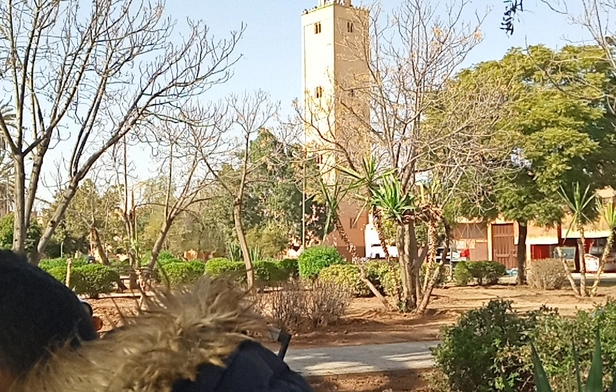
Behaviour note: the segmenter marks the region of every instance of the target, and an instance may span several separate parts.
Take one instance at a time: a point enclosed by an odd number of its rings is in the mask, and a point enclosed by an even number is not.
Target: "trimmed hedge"
[[[297,279],[299,276],[299,267],[297,259],[281,259],[278,263],[279,268],[283,271],[286,277],[285,279]]]
[[[239,262],[231,261],[225,258],[211,258],[205,265],[205,273],[209,276],[214,277],[219,276],[225,274],[230,274],[241,271],[245,271],[245,266],[244,262]]]
[[[300,277],[306,279],[313,279],[317,278],[321,270],[329,266],[337,264],[343,264],[347,262],[334,247],[318,246],[314,246],[306,249],[298,258],[299,274]]]
[[[253,263],[253,268],[255,272],[255,276],[256,280],[267,285],[273,285],[279,283],[288,279],[288,275],[280,268],[278,264],[272,261],[257,261]]]
[[[457,284],[464,286],[474,280],[476,281],[478,285],[492,285],[497,284],[500,277],[504,276],[506,272],[506,268],[504,265],[494,261],[461,261],[456,266],[454,270],[454,279]]]
[[[66,268],[67,264],[67,258],[56,258],[54,259],[45,259],[40,261],[38,265],[39,268],[47,272],[53,268],[62,267]],[[72,259],[72,266],[74,267],[86,265],[87,261],[84,259],[81,258],[77,259]]]
[[[200,262],[169,262],[161,266],[161,273],[159,274],[163,282],[169,281],[168,282],[170,286],[175,287],[185,284],[193,283],[200,278],[205,272],[205,265]]]
[[[101,294],[108,294],[113,290],[115,281],[116,283],[119,279],[119,274],[114,270],[108,266],[97,264],[85,264],[87,265],[78,266],[73,268],[71,278],[71,284],[77,294],[83,294],[92,298],[96,298]]]
[[[353,296],[360,297],[367,297],[372,294],[368,288],[360,279],[360,271],[358,266],[351,264],[335,264],[321,270],[318,277],[321,281],[334,283],[336,285],[344,288],[350,291]]]

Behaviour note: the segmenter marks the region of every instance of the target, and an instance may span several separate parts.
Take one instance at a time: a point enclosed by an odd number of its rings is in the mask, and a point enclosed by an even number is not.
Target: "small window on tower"
[[[347,21],[347,30],[349,33],[353,33],[354,31],[354,25],[352,21]]]
[[[355,89],[350,89],[349,91],[349,95],[352,97],[356,96],[355,95]]]
[[[315,90],[315,97],[318,98],[322,98],[323,94],[323,88],[321,86],[317,86]]]
[[[314,30],[315,34],[319,34],[323,31],[322,30],[321,22],[316,22],[314,25]]]
[[[317,164],[322,164],[323,162],[322,155],[318,153],[317,153],[315,157],[315,160]]]

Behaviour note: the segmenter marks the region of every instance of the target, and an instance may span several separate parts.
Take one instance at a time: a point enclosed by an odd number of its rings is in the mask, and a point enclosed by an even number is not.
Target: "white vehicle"
[[[373,244],[368,246],[366,250],[366,257],[370,259],[385,259],[385,253],[381,245],[382,244]],[[389,253],[390,257],[398,257],[398,251],[396,246],[386,246]]]

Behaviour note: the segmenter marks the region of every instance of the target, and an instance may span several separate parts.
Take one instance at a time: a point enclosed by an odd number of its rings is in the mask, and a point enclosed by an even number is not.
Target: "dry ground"
[[[336,324],[319,329],[305,328],[294,334],[292,347],[297,348],[373,344],[433,340],[437,339],[440,327],[454,323],[462,312],[481,306],[491,299],[501,298],[512,300],[515,308],[522,311],[535,310],[543,305],[558,308],[562,315],[572,315],[581,309],[591,309],[597,304],[604,303],[608,297],[616,297],[616,286],[601,288],[599,297],[591,299],[582,299],[574,297],[570,290],[542,291],[505,285],[488,287],[455,287],[435,289],[428,313],[423,316],[407,315],[385,311],[379,301],[374,298],[362,298],[354,299],[346,316]],[[93,300],[89,300],[97,314],[105,320],[104,332],[114,324],[120,321],[120,312],[127,314],[136,309],[137,299],[118,297]]]

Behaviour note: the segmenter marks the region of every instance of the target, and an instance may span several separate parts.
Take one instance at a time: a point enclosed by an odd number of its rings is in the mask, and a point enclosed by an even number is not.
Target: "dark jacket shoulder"
[[[174,385],[173,392],[311,392],[312,390],[304,378],[290,369],[286,363],[272,352],[256,342],[246,341],[239,345],[236,351],[227,359],[225,368],[209,365],[204,365],[199,368],[197,378],[194,382],[187,380],[180,380]]]

